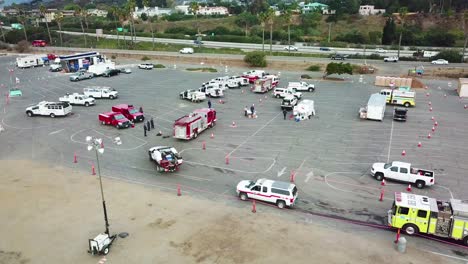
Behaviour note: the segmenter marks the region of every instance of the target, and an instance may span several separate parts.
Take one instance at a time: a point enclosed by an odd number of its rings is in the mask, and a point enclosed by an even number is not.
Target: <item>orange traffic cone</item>
[[[406,154],[406,151],[404,149],[401,154],[403,156],[407,155]]]
[[[385,179],[382,179],[381,186],[385,186]]]
[[[211,133],[211,134],[210,138],[214,138],[214,133]]]
[[[407,191],[409,192],[413,191],[412,190],[411,184],[408,184]]]

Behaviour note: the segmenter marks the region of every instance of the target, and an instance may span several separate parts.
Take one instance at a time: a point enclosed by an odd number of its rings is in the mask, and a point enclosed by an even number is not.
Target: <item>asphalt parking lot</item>
[[[0,105],[1,126],[6,130],[0,133],[1,144],[0,155],[2,159],[29,159],[42,160],[53,166],[64,166],[91,172],[91,167],[95,161],[94,154],[86,150],[85,136],[103,137],[106,150],[100,159],[102,175],[175,192],[177,184],[187,194],[213,199],[239,206],[249,206],[235,200],[235,188],[239,180],[263,177],[289,181],[291,173],[295,172],[295,181],[300,191],[297,208],[308,211],[321,212],[379,224],[385,224],[386,212],[391,206],[393,192],[406,190],[406,184],[388,182],[383,203],[378,201],[381,185],[369,175],[371,163],[398,160],[412,163],[416,166],[436,171],[436,185],[422,190],[413,189],[413,192],[443,199],[455,198],[468,200],[466,175],[468,151],[464,137],[468,128],[468,112],[462,106],[468,102],[458,98],[455,92],[456,82],[430,80],[425,83],[429,89],[417,91],[416,107],[409,109],[407,123],[392,122],[392,106],[387,106],[384,122],[359,120],[358,109],[366,103],[371,93],[378,92],[381,88],[373,85],[375,76],[363,76],[362,83],[357,76],[347,76],[344,81],[312,81],[316,86],[316,93],[303,92],[303,99],[314,99],[317,115],[310,120],[296,122],[291,119],[283,120],[279,99],[272,98],[270,94],[253,94],[246,88],[225,91],[224,104],[213,98],[212,103],[218,114],[217,125],[201,134],[197,139],[190,141],[176,140],[170,137],[155,136],[158,131],[171,136],[173,121],[197,108],[207,107],[207,102],[193,103],[177,98],[180,91],[199,88],[201,83],[226,74],[221,66],[220,73],[186,72],[183,67],[147,70],[132,69],[133,73],[107,78],[103,77],[72,83],[65,74],[48,72],[47,68],[17,69],[9,74],[14,58],[10,56],[0,58],[1,93],[5,95],[11,86],[10,75],[21,80],[17,86],[23,91],[23,97],[11,98],[8,103],[2,98]],[[79,92],[89,86],[108,86],[120,92],[117,100],[100,99],[93,107],[73,106],[73,115],[61,118],[26,117],[25,108],[40,101],[55,101],[66,93]],[[145,138],[141,122],[133,128],[119,130],[99,123],[97,117],[99,113],[110,111],[112,106],[122,103],[143,107],[145,117],[154,119],[156,127]],[[185,161],[179,172],[162,174],[156,171],[154,164],[148,160],[147,149],[160,145],[174,146],[182,155]],[[284,71],[280,73],[280,87],[286,85],[288,81],[298,80],[301,73]],[[257,120],[243,117],[243,108],[253,104],[258,114]],[[243,69],[228,69],[228,75],[239,74]],[[432,116],[439,123],[434,132],[430,131],[433,125]],[[121,137],[122,145],[113,142],[115,137]],[[78,163],[73,163],[73,155],[77,155]],[[432,103],[433,111],[429,111],[428,101]],[[229,165],[225,160],[226,155],[230,156]],[[201,149],[204,141],[207,149]],[[407,156],[400,155],[404,149]]]

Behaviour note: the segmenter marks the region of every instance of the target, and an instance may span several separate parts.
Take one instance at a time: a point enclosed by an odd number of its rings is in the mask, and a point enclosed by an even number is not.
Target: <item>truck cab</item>
[[[120,105],[113,106],[112,109],[113,112],[121,113],[123,115],[129,120],[133,122],[142,122],[144,121],[144,117],[143,113],[139,112],[133,105],[122,104],[118,104]]]
[[[116,112],[109,112],[105,113],[99,114],[98,118],[102,125],[110,125],[115,127],[119,129],[123,128],[127,128],[131,126],[130,122],[125,116],[120,113]]]
[[[429,170],[421,169],[412,167],[410,163],[395,161],[389,163],[374,163],[371,168],[371,174],[375,179],[380,181],[384,179],[388,179],[407,183],[411,183],[415,184],[417,188],[421,189],[426,186],[430,186],[434,185],[435,181],[434,172]]]
[[[281,209],[287,206],[291,207],[295,204],[298,195],[297,191],[297,187],[293,183],[276,181],[263,178],[255,181],[249,180],[243,180],[239,182],[237,186],[236,191],[241,200],[254,199],[263,201],[275,204]]]

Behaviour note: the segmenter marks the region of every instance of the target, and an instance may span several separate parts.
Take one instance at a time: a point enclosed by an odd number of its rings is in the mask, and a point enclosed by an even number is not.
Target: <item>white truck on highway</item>
[[[96,104],[95,103],[95,99],[87,96],[83,94],[76,93],[70,94],[67,93],[65,96],[59,98],[59,101],[62,102],[66,102],[73,105],[80,105],[88,107],[88,106]]]
[[[184,99],[189,100],[193,102],[200,102],[206,99],[206,94],[203,92],[198,91],[194,90],[187,90],[185,91],[180,93],[179,97],[181,98],[179,99]]]
[[[287,88],[289,89],[293,89],[297,91],[304,91],[313,92],[315,91],[315,87],[314,84],[310,84],[305,82],[289,82]]]
[[[83,91],[85,95],[94,98],[105,98],[114,99],[118,97],[118,92],[108,87],[87,87],[89,88],[84,88]]]
[[[390,163],[374,163],[371,168],[371,175],[377,180],[381,181],[384,179],[388,179],[402,182],[415,184],[417,188],[421,189],[426,186],[430,186],[434,185],[435,181],[435,177],[434,172],[426,169],[413,168],[410,163],[394,161]]]

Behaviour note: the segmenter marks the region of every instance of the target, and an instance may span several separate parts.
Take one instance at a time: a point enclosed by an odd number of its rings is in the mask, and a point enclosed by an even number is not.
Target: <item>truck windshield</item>
[[[138,113],[137,109],[130,109],[129,112],[130,114],[134,114]]]
[[[115,119],[118,120],[124,119],[125,117],[121,114],[117,114],[119,115],[115,115]]]
[[[384,165],[384,169],[389,169],[387,168],[391,167],[391,163],[387,163]]]
[[[250,188],[249,189],[255,185],[255,182],[253,181],[249,181],[248,186],[247,184],[246,188]]]

